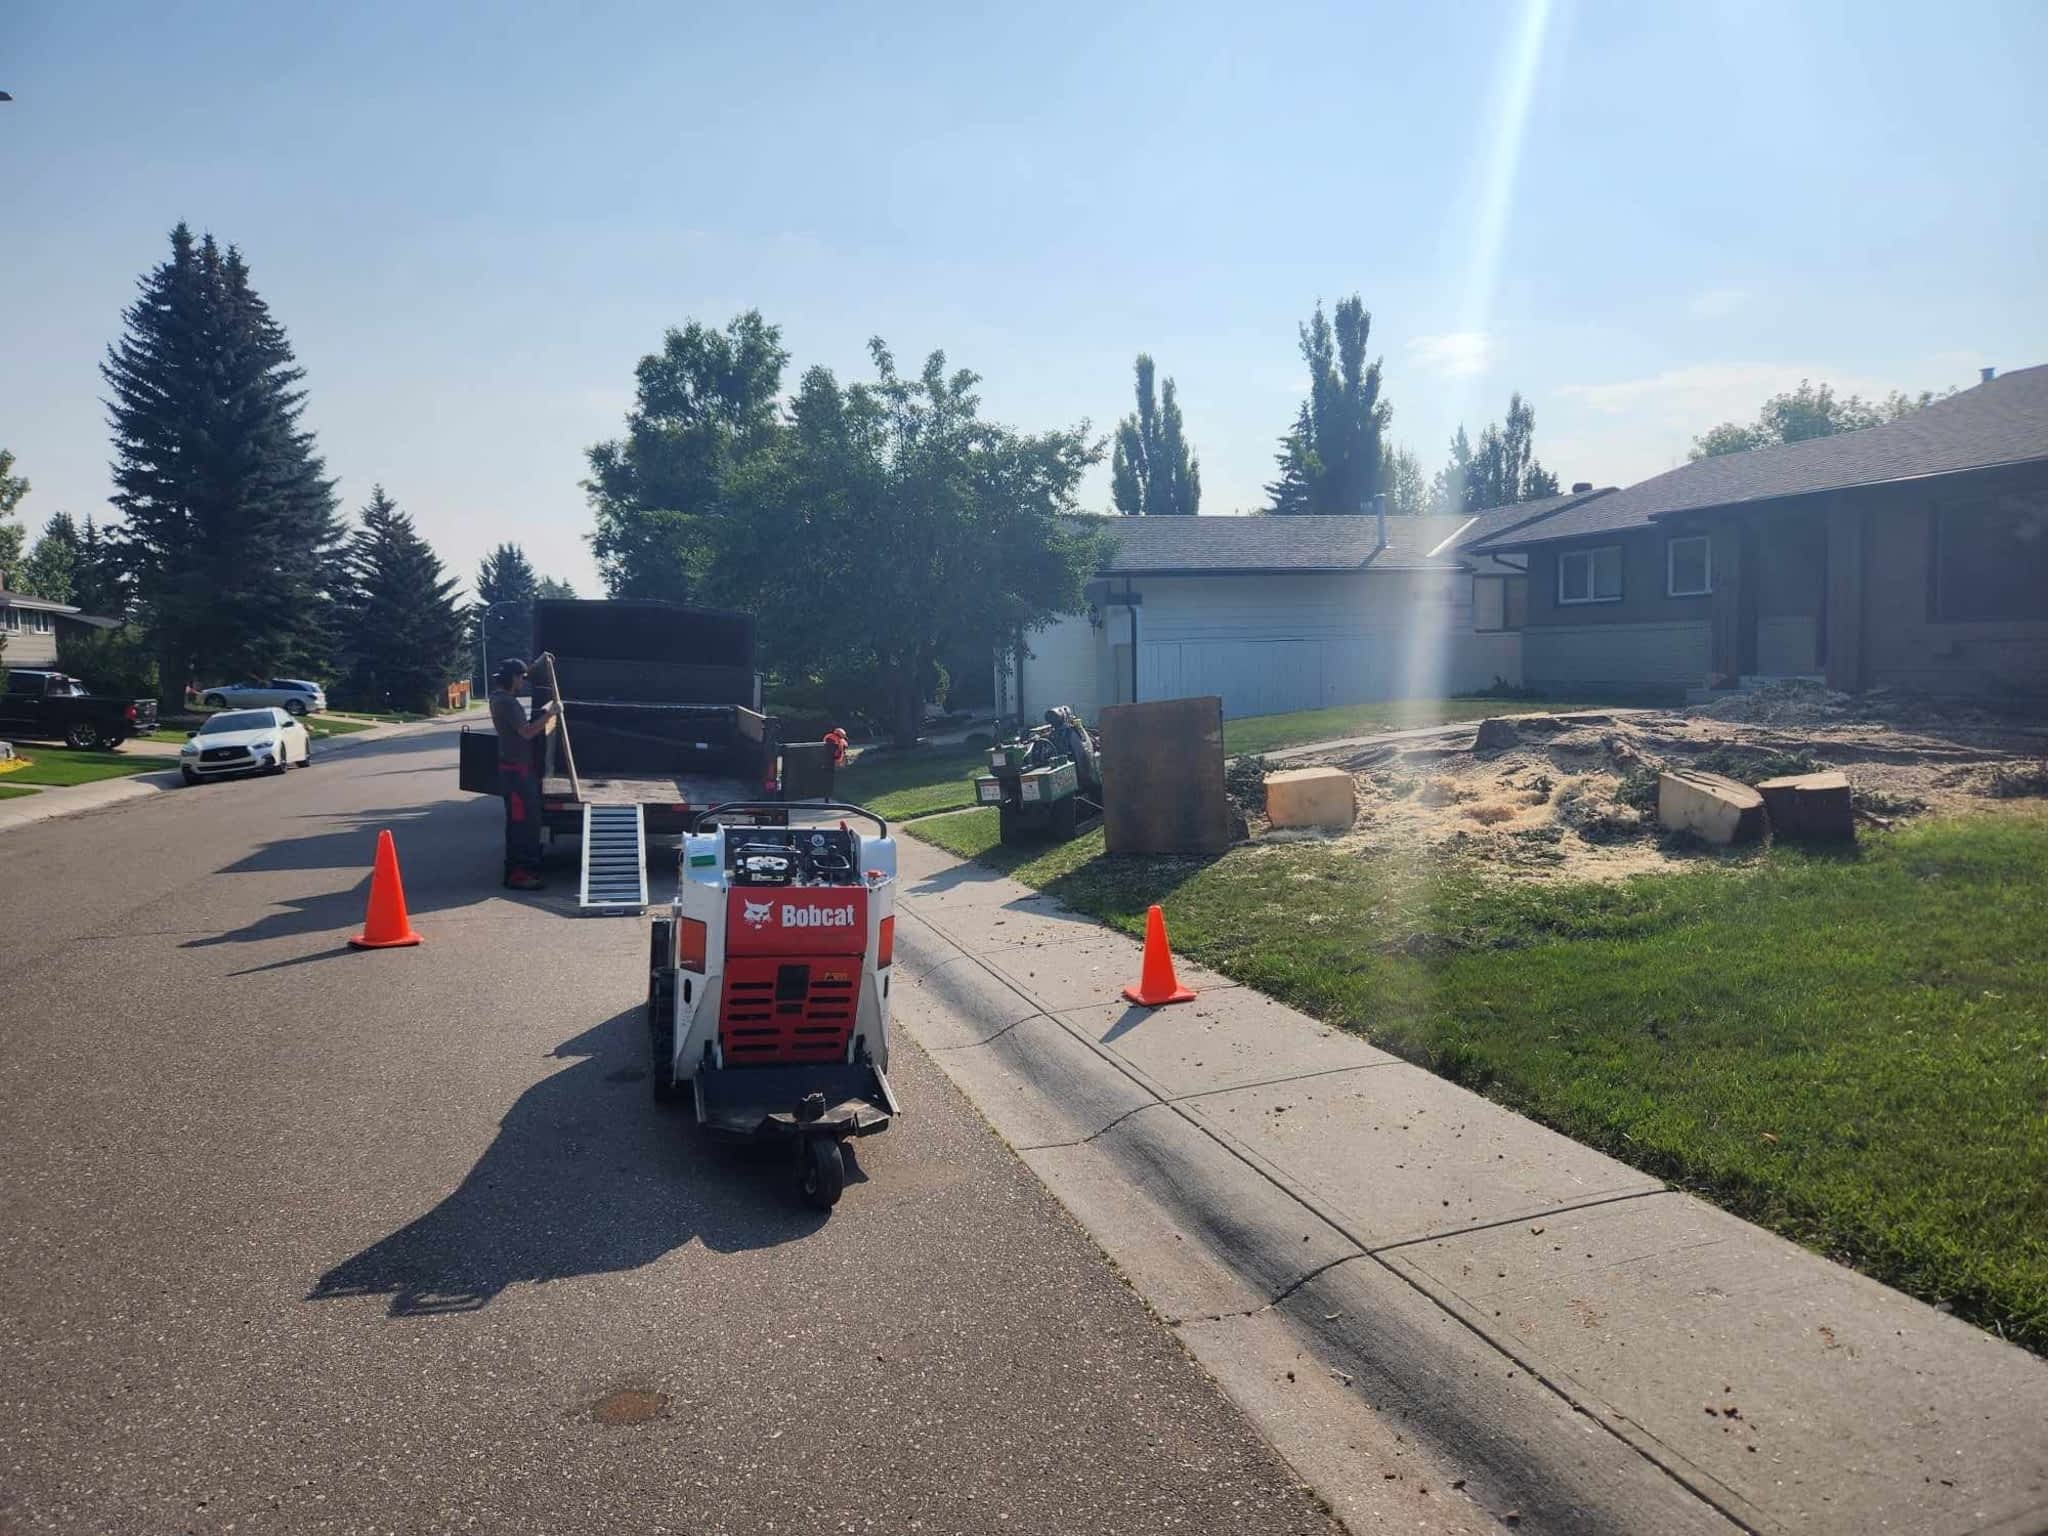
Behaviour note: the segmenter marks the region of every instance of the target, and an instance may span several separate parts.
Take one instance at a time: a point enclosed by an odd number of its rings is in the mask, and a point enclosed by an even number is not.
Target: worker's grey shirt
[[[498,689],[490,695],[491,716],[499,739],[500,762],[522,764],[530,761],[531,748],[528,739],[521,734],[528,721],[527,711],[515,694]]]

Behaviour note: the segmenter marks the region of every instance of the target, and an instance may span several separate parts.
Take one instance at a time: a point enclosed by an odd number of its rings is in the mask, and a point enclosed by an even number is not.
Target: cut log
[[[1689,832],[1712,844],[1723,846],[1759,841],[1769,826],[1765,803],[1758,791],[1733,779],[1693,769],[1680,769],[1661,772],[1658,783],[1658,815],[1660,823],[1669,830]]]
[[[1354,823],[1356,807],[1354,782],[1349,774],[1333,766],[1278,771],[1264,778],[1266,815],[1273,828],[1316,827],[1331,830],[1346,830]]]
[[[1767,808],[1774,835],[1788,840],[1822,842],[1851,841],[1854,837],[1854,812],[1850,785],[1844,774],[1835,770],[1766,780],[1757,786]]]

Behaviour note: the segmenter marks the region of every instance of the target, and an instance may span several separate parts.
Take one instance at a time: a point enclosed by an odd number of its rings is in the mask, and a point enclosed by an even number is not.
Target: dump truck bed
[[[687,805],[694,811],[716,804],[758,798],[760,787],[738,778],[696,774],[608,773],[598,777],[581,777],[582,803],[605,804]],[[550,775],[543,780],[544,799],[572,799],[574,790],[567,774]]]

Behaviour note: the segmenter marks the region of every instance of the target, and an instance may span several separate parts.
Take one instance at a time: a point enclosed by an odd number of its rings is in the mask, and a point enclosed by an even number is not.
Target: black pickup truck
[[[36,669],[14,669],[7,672],[5,690],[0,692],[0,739],[24,738],[63,741],[68,747],[113,749],[129,738],[155,731],[158,719],[157,702],[152,699],[127,699],[95,696],[78,681],[60,672]]]
[[[585,804],[639,803],[650,835],[675,835],[687,830],[697,811],[719,803],[777,798],[780,761],[773,721],[759,712],[753,619],[743,614],[649,601],[542,600],[534,604],[530,657],[552,652],[557,665],[567,731],[536,737],[529,746],[541,788],[542,822],[550,835],[581,834]],[[462,790],[497,793],[498,742],[488,726],[461,736],[459,778]],[[532,679],[536,706],[550,698],[553,679],[538,665]]]

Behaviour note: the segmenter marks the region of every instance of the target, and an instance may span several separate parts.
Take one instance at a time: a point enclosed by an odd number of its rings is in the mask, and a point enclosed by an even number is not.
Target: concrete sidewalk
[[[1028,889],[907,837],[901,846],[898,1015],[1277,1445],[1355,1529],[1647,1531],[2037,1532],[2048,1526],[2048,1363],[1220,977],[1181,965],[1198,1002],[1151,1012],[1122,1005],[1117,988],[1137,975],[1138,945]]]

